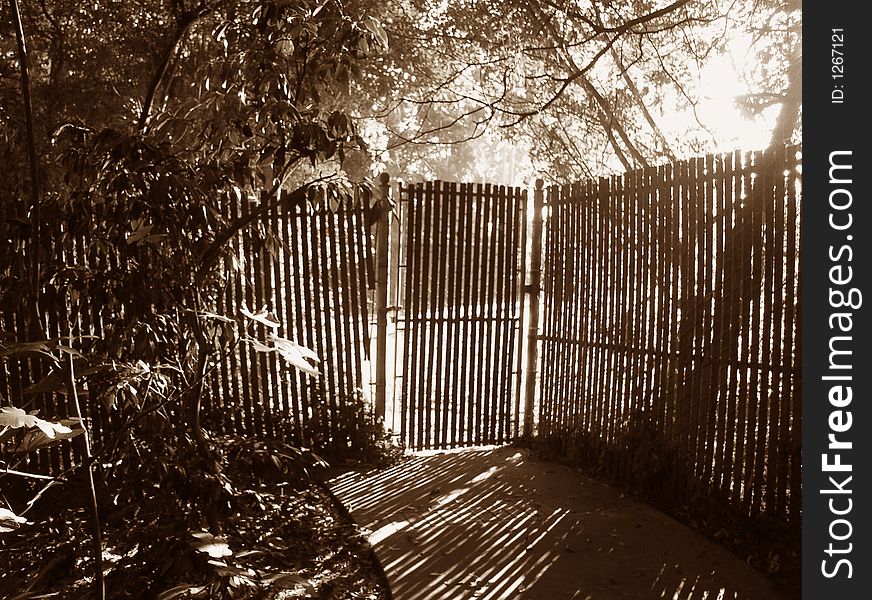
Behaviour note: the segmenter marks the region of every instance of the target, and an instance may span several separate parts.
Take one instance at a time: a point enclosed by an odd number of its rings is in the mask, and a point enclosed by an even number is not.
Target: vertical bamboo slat
[[[610,411],[609,418],[609,444],[616,444],[620,441],[624,409],[624,370],[621,366],[625,356],[622,346],[622,332],[624,325],[626,307],[623,298],[625,292],[624,253],[625,243],[622,219],[624,210],[623,199],[623,178],[616,175],[611,178],[608,206],[609,236],[610,251],[612,262],[610,288],[611,317],[608,324],[610,355],[610,381],[608,389]],[[611,461],[611,467],[616,473],[621,460],[615,456]]]
[[[687,478],[689,424],[688,397],[689,384],[692,374],[692,340],[690,334],[695,318],[688,317],[694,305],[692,298],[692,285],[693,279],[690,264],[690,256],[692,249],[689,239],[687,193],[687,163],[680,163],[674,166],[673,178],[673,201],[676,215],[675,234],[676,269],[678,274],[674,301],[676,305],[674,339],[675,380],[673,386],[674,401],[675,405],[673,443],[676,467],[673,476],[673,486],[672,493],[680,498]]]
[[[570,285],[566,292],[568,301],[570,334],[572,342],[565,352],[570,356],[571,379],[567,384],[567,403],[570,407],[569,433],[573,436],[584,428],[584,416],[587,411],[583,386],[584,382],[583,359],[585,350],[581,341],[580,333],[584,324],[583,305],[579,300],[586,288],[586,271],[584,257],[585,246],[582,235],[583,231],[583,215],[577,203],[563,202],[564,207],[568,210],[570,218],[569,229],[571,238],[566,245],[570,262],[567,266]],[[567,199],[573,198],[580,188],[577,184],[562,187],[561,196]]]
[[[270,271],[271,284],[271,306],[280,323],[278,334],[286,338],[291,336],[289,324],[284,317],[284,309],[288,304],[285,294],[283,267],[286,261],[286,251],[282,237],[280,216],[278,206],[270,215],[269,228],[275,254],[267,267]],[[291,401],[289,388],[285,381],[286,377],[286,367],[277,355],[274,361],[271,376],[274,388],[273,392],[275,399],[276,412],[274,420],[275,436],[281,439],[293,439],[292,428],[293,417],[290,412]]]
[[[407,392],[407,404],[408,430],[406,438],[410,446],[421,447],[422,438],[419,432],[423,426],[423,411],[418,405],[419,399],[417,375],[421,327],[420,317],[421,309],[419,281],[421,277],[421,244],[419,230],[422,210],[414,202],[415,197],[422,194],[423,186],[419,184],[415,187],[410,186],[408,191],[410,200],[407,206],[409,214],[408,241],[409,255],[407,259],[407,304],[406,308],[407,320],[407,351],[405,355],[410,361],[404,379]]]
[[[668,264],[667,280],[668,298],[668,319],[669,323],[666,343],[668,376],[667,381],[668,396],[667,405],[667,435],[668,451],[674,464],[672,472],[665,483],[671,495],[675,493],[680,462],[679,457],[681,444],[679,431],[680,413],[681,408],[678,401],[680,384],[679,333],[679,311],[682,294],[682,283],[683,273],[681,269],[683,254],[682,250],[681,229],[680,198],[677,168],[673,165],[668,163],[665,167],[664,199],[667,203],[667,232],[668,238],[666,255]]]
[[[765,365],[770,363],[773,368],[765,374],[767,379],[763,391],[762,398],[770,407],[768,428],[765,495],[764,502],[767,509],[777,512],[782,509],[778,492],[781,476],[781,462],[782,456],[778,442],[780,437],[780,422],[783,412],[783,401],[779,391],[782,348],[782,313],[780,290],[780,264],[782,252],[778,216],[786,200],[784,175],[778,171],[774,175],[774,193],[764,198],[764,221],[766,229],[766,237],[764,241],[765,279],[765,296],[767,320],[763,335],[768,338],[767,349],[769,356],[761,362]],[[786,156],[778,156],[775,164],[782,164],[785,160]]]
[[[446,276],[445,272],[448,236],[447,226],[448,216],[448,183],[441,182],[436,189],[435,204],[433,208],[433,277],[430,283],[433,301],[433,305],[430,312],[430,326],[433,332],[433,372],[430,383],[430,393],[433,397],[433,448],[445,448],[446,418],[448,414],[447,406],[450,402],[450,390],[446,388],[444,375],[446,343],[445,334],[445,317],[444,313],[446,306],[445,298]]]
[[[496,349],[495,342],[496,326],[494,310],[495,292],[495,281],[494,274],[497,249],[496,234],[499,188],[490,184],[485,185],[486,208],[481,235],[486,242],[482,259],[482,276],[483,280],[481,312],[484,335],[481,355],[483,384],[481,398],[484,402],[482,413],[482,439],[491,444],[495,442],[495,400],[493,394],[495,385],[494,362]]]
[[[491,186],[490,211],[487,230],[489,248],[487,266],[486,322],[488,331],[487,340],[487,349],[484,356],[486,363],[486,388],[487,408],[485,420],[487,427],[486,440],[496,444],[499,440],[499,423],[498,410],[499,400],[497,394],[499,386],[499,366],[503,361],[502,356],[499,306],[501,298],[499,291],[500,275],[498,271],[499,259],[503,244],[500,233],[501,226],[504,218],[502,214],[502,204],[504,197],[504,186]]]
[[[474,192],[472,184],[460,184],[460,199],[464,222],[461,240],[463,244],[463,276],[461,286],[463,290],[462,302],[463,314],[461,318],[463,322],[463,335],[464,343],[461,352],[461,362],[464,368],[461,374],[460,387],[461,419],[464,424],[464,433],[459,441],[464,444],[472,444],[473,429],[475,425],[475,412],[474,378],[472,369],[468,368],[472,359],[475,340],[474,307],[475,297],[472,290],[473,286],[472,251],[476,244],[476,239],[474,226],[476,209]]]
[[[548,334],[549,339],[547,358],[539,368],[541,374],[546,367],[552,369],[554,383],[543,396],[542,411],[542,421],[547,423],[548,431],[553,434],[561,435],[561,441],[565,444],[568,440],[563,413],[565,404],[562,400],[561,393],[565,386],[565,376],[566,354],[558,352],[558,340],[563,340],[567,334],[563,306],[568,270],[566,266],[566,245],[562,243],[566,238],[567,216],[567,208],[561,195],[561,187],[551,186],[548,191],[549,205],[547,226],[548,230],[547,244],[550,254],[545,265],[545,315],[550,315],[554,330]],[[560,240],[560,244],[556,245],[554,240]],[[555,201],[551,203],[552,195]]]
[[[282,314],[286,335],[289,339],[300,342],[301,338],[302,328],[298,321],[299,311],[296,292],[298,288],[295,284],[298,271],[296,265],[296,259],[298,255],[297,247],[294,243],[290,230],[296,230],[295,208],[287,206],[283,208],[285,215],[280,221],[279,234],[281,238],[284,254],[281,264],[282,269],[281,276],[282,280],[284,305]],[[288,391],[288,408],[292,422],[287,424],[287,434],[291,440],[300,445],[305,444],[303,431],[304,415],[302,400],[301,387],[292,370],[288,369],[281,381]]]
[[[257,391],[254,400],[257,404],[258,412],[261,416],[261,423],[258,429],[258,434],[270,437],[275,437],[273,418],[273,389],[270,383],[271,364],[276,356],[272,353],[267,354],[257,353],[256,358],[259,367],[254,374],[253,381],[257,383]],[[269,259],[269,251],[267,245],[268,238],[266,233],[262,227],[257,227],[258,239],[252,241],[249,251],[252,257],[252,278],[254,285],[254,296],[255,300],[252,304],[252,309],[257,310],[263,307],[270,310],[274,307],[269,300],[269,293],[266,281]],[[263,338],[268,334],[267,328],[257,325]]]
[[[434,437],[434,417],[438,404],[438,398],[435,398],[433,389],[435,353],[438,347],[436,337],[436,324],[435,320],[437,283],[435,274],[438,264],[436,247],[439,241],[435,229],[438,225],[438,218],[435,214],[438,202],[441,181],[425,183],[424,216],[424,229],[421,233],[422,237],[422,262],[423,268],[421,285],[423,311],[420,316],[422,323],[422,330],[426,332],[424,344],[424,353],[426,368],[422,369],[420,385],[424,417],[421,433],[423,448],[432,448]]]
[[[789,385],[785,391],[785,398],[789,398],[791,406],[791,435],[789,439],[789,446],[791,459],[790,492],[788,518],[793,524],[801,521],[802,486],[801,458],[802,436],[802,397],[799,383],[800,371],[802,363],[802,307],[801,303],[802,275],[800,247],[803,231],[795,189],[792,184],[788,189],[789,199],[787,206],[788,241],[786,257],[787,274],[785,279],[788,290],[788,299],[786,303],[787,323],[787,333],[785,341],[785,348],[795,349],[791,354],[788,363],[790,367],[788,379]],[[793,168],[794,177],[798,176]],[[788,444],[788,438],[783,443]]]
[[[305,217],[305,207],[294,207],[294,217],[289,224],[292,272],[296,284],[293,289],[294,303],[294,323],[297,336],[295,340],[309,348],[314,348],[312,330],[304,325],[308,319],[308,287],[305,245],[301,239],[301,231],[307,223]],[[318,400],[313,392],[314,386],[311,380],[303,372],[296,374],[296,383],[300,393],[300,429],[302,443],[315,446],[313,436],[319,423],[315,407]]]
[[[736,412],[745,405],[740,381],[747,369],[726,366],[722,370],[730,380],[729,386],[724,388],[726,392],[719,402],[724,408],[725,417],[720,426],[719,447],[723,449],[719,477],[723,478],[722,487],[727,496],[738,487],[731,484],[733,479],[730,473],[739,462],[734,452],[735,441],[737,426],[741,424]],[[744,227],[738,222],[741,209],[741,199],[735,192],[734,178],[738,175],[738,154],[733,154],[732,160],[726,159],[719,174],[718,190],[723,195],[729,214],[734,215],[737,224],[730,229],[729,224],[725,224],[726,230],[731,232]],[[728,317],[724,327],[735,330],[742,327],[744,322],[741,318],[742,310],[741,306],[734,308],[730,306],[727,310]],[[729,294],[729,302],[736,302],[736,284],[741,291],[744,285],[740,278],[727,279],[733,286],[726,285],[725,293]],[[742,260],[742,234],[738,236],[728,235],[727,244],[731,238],[737,238],[740,249],[739,254],[734,250],[731,254],[731,261]],[[731,268],[733,273],[740,271],[739,265],[732,263],[723,268]],[[728,363],[732,357],[740,361],[742,349],[738,347],[739,357],[726,356]],[[739,329],[738,335],[745,339],[748,332]],[[728,352],[732,353],[734,349],[731,345]],[[744,298],[743,294],[739,290],[739,297]],[[731,334],[728,339],[737,337]]]
[[[515,222],[517,214],[515,188],[507,187],[505,191],[505,199],[501,232],[503,250],[499,266],[501,275],[499,280],[501,301],[497,308],[501,321],[501,333],[503,340],[499,365],[499,385],[496,392],[498,397],[498,428],[501,442],[510,441],[513,437],[513,423],[514,389],[512,383],[514,379],[513,369],[516,359],[514,340],[515,315],[514,306],[516,271],[515,262],[517,257],[516,246],[516,238],[518,231]]]
[[[605,364],[604,331],[603,326],[605,306],[604,299],[606,292],[606,278],[605,267],[607,259],[607,251],[604,241],[604,225],[601,217],[605,200],[607,179],[601,178],[594,183],[594,192],[592,196],[592,209],[596,217],[592,222],[594,236],[591,243],[594,251],[593,263],[594,275],[591,288],[592,312],[591,318],[592,326],[592,368],[590,373],[592,394],[591,393],[593,424],[592,436],[603,436],[606,417],[603,401],[603,382],[606,365]],[[588,450],[591,454],[595,451],[591,446]]]
[[[239,348],[238,355],[240,364],[239,375],[240,381],[241,401],[243,408],[245,423],[245,435],[255,436],[256,429],[254,409],[252,403],[253,394],[250,384],[250,375],[254,370],[250,347],[248,343],[243,342]],[[240,299],[240,304],[246,306],[250,310],[258,310],[252,306],[249,282],[249,266],[251,259],[244,244],[244,234],[236,237],[238,241],[236,250],[240,263],[240,269],[235,281],[236,287],[236,297]],[[237,205],[235,211],[242,219],[247,216],[244,205]]]
[[[629,376],[633,390],[628,397],[629,404],[625,432],[628,437],[637,424],[644,401],[644,393],[645,353],[641,351],[644,343],[643,332],[645,297],[645,291],[642,284],[645,268],[644,261],[644,245],[642,203],[639,197],[639,171],[627,174],[626,179],[628,226],[628,248],[631,268],[631,274],[627,286],[631,294],[631,304],[627,315],[630,333],[626,342],[629,353]],[[633,468],[633,462],[630,453],[629,443],[625,440],[620,447],[626,456],[621,466],[624,471]]]
[[[523,358],[524,354],[521,345],[526,313],[525,292],[527,265],[526,255],[527,237],[526,233],[528,218],[528,212],[527,208],[528,196],[526,192],[520,192],[517,199],[517,211],[515,215],[515,226],[519,236],[516,246],[516,268],[514,301],[517,308],[517,318],[513,343],[517,358],[515,365],[516,370],[514,382],[515,386],[514,405],[515,425],[513,433],[516,439],[527,432],[522,429],[521,414],[526,420],[526,410],[522,414],[523,373]]]
[[[457,447],[462,434],[462,401],[459,383],[459,378],[464,366],[460,353],[465,341],[461,332],[462,324],[459,313],[461,301],[461,292],[460,271],[458,261],[461,254],[458,250],[462,242],[460,238],[462,229],[461,221],[462,202],[457,183],[452,182],[449,187],[446,201],[447,219],[445,223],[446,231],[446,241],[448,245],[446,273],[447,277],[446,316],[448,323],[446,338],[446,378],[445,389],[449,397],[446,403],[446,411],[451,416],[444,421],[447,448]]]
[[[514,250],[512,228],[513,188],[501,186],[500,193],[499,217],[496,224],[497,235],[496,244],[498,249],[495,267],[495,291],[494,312],[496,316],[497,334],[495,345],[495,383],[493,391],[495,411],[494,416],[495,439],[498,444],[511,440],[508,410],[511,406],[511,366],[514,360],[514,347],[509,343],[514,316],[511,307],[512,282],[514,275],[514,268],[509,262]]]
[[[716,256],[723,256],[723,229],[726,222],[723,208],[719,205],[714,189],[714,177],[715,156],[705,156],[704,197],[707,213],[711,215],[712,227],[706,231],[710,237],[708,247],[708,263],[706,267],[707,290],[711,294],[713,303],[711,322],[712,335],[709,355],[706,364],[701,396],[704,433],[704,444],[701,444],[699,461],[702,466],[702,481],[711,481],[713,477],[717,393],[719,384],[720,364],[718,357],[723,339],[723,318],[715,319],[718,315],[715,309],[720,299],[717,295],[723,288],[723,280],[718,276],[727,266],[716,264]]]
[[[738,235],[739,245],[734,254],[738,263],[732,270],[738,273],[738,293],[729,299],[732,303],[738,304],[736,322],[741,324],[740,332],[744,343],[738,349],[738,361],[746,363],[758,360],[759,346],[759,334],[745,328],[755,317],[759,300],[759,291],[754,302],[747,303],[748,297],[755,293],[755,272],[758,267],[755,252],[757,229],[759,225],[756,213],[759,209],[761,197],[765,192],[765,184],[761,176],[759,155],[751,155],[753,176],[751,190],[746,200],[746,206],[738,209],[737,221],[740,227]],[[753,510],[755,495],[753,480],[755,465],[753,453],[758,437],[758,419],[761,408],[758,388],[759,384],[759,374],[755,369],[739,368],[740,380],[739,393],[748,400],[742,407],[744,414],[742,436],[744,440],[743,457],[736,462],[742,466],[742,476],[735,481],[743,490],[741,506],[744,512],[749,513]]]
[[[529,290],[532,317],[535,310],[539,310],[542,317],[541,329],[543,338],[540,344],[535,341],[536,327],[531,324],[528,329],[527,339],[528,357],[525,398],[528,403],[535,397],[534,382],[537,367],[540,372],[544,366],[553,364],[551,351],[554,345],[556,321],[550,314],[556,296],[554,292],[553,277],[560,264],[555,256],[552,241],[557,224],[559,203],[556,187],[550,187],[545,190],[534,192],[534,203],[541,193],[547,196],[548,227],[544,228],[537,220],[536,210],[539,210],[538,219],[542,218],[542,208],[534,205],[532,245],[537,239],[536,229],[538,224],[539,245],[543,254],[539,256],[539,266],[536,265],[536,256],[531,256],[530,275],[531,282]],[[549,396],[553,388],[545,385],[539,385],[538,424],[538,435],[549,436],[551,432],[550,422],[547,416],[551,414]],[[534,290],[534,285],[540,287],[544,292],[544,303],[539,304],[539,290]],[[539,380],[544,382],[546,377],[542,373]],[[537,274],[539,281],[534,284],[533,280]],[[526,431],[531,431],[532,421]],[[537,253],[534,246],[531,254]]]
[[[414,187],[409,185],[404,194],[401,186],[400,191],[400,203],[401,213],[405,227],[405,242],[403,246],[403,259],[404,287],[402,299],[402,313],[404,317],[403,344],[403,371],[399,401],[400,407],[400,438],[404,444],[409,445],[412,438],[410,427],[411,417],[409,413],[412,404],[409,379],[411,370],[412,330],[414,326],[412,319],[413,314],[411,304],[412,272],[414,263],[413,250],[413,229],[415,213],[412,201],[414,194]]]
[[[702,368],[702,377],[701,392],[698,398],[699,408],[699,429],[701,437],[697,462],[700,466],[700,477],[702,481],[710,481],[712,460],[711,453],[712,444],[710,432],[711,417],[717,393],[716,358],[722,339],[718,327],[720,322],[716,319],[715,308],[720,300],[718,296],[720,282],[714,269],[717,257],[720,252],[719,240],[720,222],[724,217],[716,203],[712,189],[713,157],[702,158],[700,165],[702,172],[698,185],[699,197],[704,205],[704,212],[707,223],[705,230],[705,260],[703,270],[704,289],[707,308],[705,318],[703,348],[705,352]]]
[[[747,323],[749,346],[746,351],[745,360],[751,364],[748,377],[750,384],[745,407],[748,428],[745,438],[745,453],[753,455],[757,444],[767,445],[769,378],[772,370],[755,366],[759,365],[769,367],[771,357],[771,304],[766,299],[766,289],[770,284],[766,266],[768,258],[767,239],[769,235],[766,218],[767,214],[766,204],[771,201],[769,197],[773,189],[770,156],[764,155],[755,159],[757,176],[755,193],[751,198],[750,210],[745,210],[752,223],[746,232],[747,240],[743,251],[750,259],[745,279],[743,310],[743,318]],[[748,487],[750,512],[756,513],[760,505],[763,488],[755,484]],[[746,466],[745,478],[753,478],[763,464],[758,465],[755,457],[750,456]]]

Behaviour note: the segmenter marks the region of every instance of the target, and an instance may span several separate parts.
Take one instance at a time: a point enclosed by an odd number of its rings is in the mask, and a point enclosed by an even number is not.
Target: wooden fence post
[[[538,354],[539,300],[541,288],[542,238],[543,221],[542,214],[544,203],[544,183],[543,179],[537,179],[535,183],[531,238],[530,285],[525,289],[529,297],[529,319],[528,332],[525,401],[524,436],[529,438],[533,433],[533,414],[536,385]]]
[[[377,322],[375,368],[376,387],[375,410],[377,417],[385,418],[386,414],[387,351],[387,314],[389,251],[390,235],[389,231],[391,207],[390,196],[390,177],[387,172],[380,175],[379,195],[377,207],[378,217],[376,228],[376,290],[375,297]]]

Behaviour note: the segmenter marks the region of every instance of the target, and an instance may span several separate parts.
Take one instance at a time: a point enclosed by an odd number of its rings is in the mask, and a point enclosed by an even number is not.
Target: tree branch
[[[212,12],[215,8],[201,3],[198,8],[181,16],[178,22],[170,43],[162,56],[157,70],[154,74],[149,84],[137,124],[137,129],[141,132],[145,131],[157,93],[171,69],[170,68],[181,44],[195,22]]]
[[[211,267],[218,258],[222,247],[231,239],[241,231],[252,224],[265,217],[273,210],[285,203],[293,204],[304,199],[309,188],[313,185],[330,179],[331,175],[319,177],[296,189],[288,194],[281,194],[281,188],[284,182],[280,175],[279,180],[266,196],[274,198],[272,202],[267,202],[246,216],[239,219],[226,228],[223,232],[219,233],[204,253],[196,277],[197,285],[200,285]]]
[[[802,104],[802,67],[801,52],[797,49],[790,57],[788,68],[788,85],[783,97],[783,103],[770,138],[770,146],[774,147],[788,142],[791,138],[798,122]]]
[[[581,77],[582,86],[593,96],[600,108],[601,113],[606,117],[603,124],[611,131],[616,132],[636,162],[643,167],[649,167],[648,162],[635,146],[621,123],[617,118],[609,102],[594,86],[587,77]],[[610,139],[614,142],[614,137],[610,135]],[[612,147],[616,147],[614,143]]]
[[[18,0],[11,0],[10,5],[15,28],[20,74],[23,108],[28,146],[28,154],[31,180],[30,193],[31,223],[32,231],[31,244],[32,276],[31,283],[35,315],[39,317],[38,305],[40,274],[39,250],[40,226],[39,161],[36,146],[33,119],[33,113],[30,89],[30,81],[28,65],[29,61],[24,30],[20,12]],[[41,319],[37,318],[33,322],[41,324]]]
[[[644,118],[651,128],[655,136],[660,142],[663,148],[663,152],[670,161],[675,161],[675,157],[664,135],[651,114],[638,89],[633,79],[629,76],[628,69],[624,66],[620,56],[613,46],[611,50],[613,60],[614,60],[624,81],[641,110]]]
[[[73,406],[75,414],[82,426],[84,432],[83,437],[84,454],[90,493],[90,504],[85,506],[86,510],[90,508],[93,530],[92,534],[93,540],[93,546],[95,577],[94,585],[97,596],[100,600],[105,600],[106,596],[102,554],[103,553],[102,532],[97,496],[93,473],[93,465],[90,440],[90,432],[84,421],[75,381],[75,370],[73,353],[68,352],[66,369],[67,383],[67,392]]]
[[[7,468],[3,468],[3,474],[8,474],[28,478],[43,480],[49,480],[54,481],[56,478],[52,476],[35,473],[25,472]]]

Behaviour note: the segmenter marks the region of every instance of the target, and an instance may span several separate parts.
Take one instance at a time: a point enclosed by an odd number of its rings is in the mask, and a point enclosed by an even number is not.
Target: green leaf
[[[288,58],[292,56],[294,52],[295,48],[293,41],[287,38],[283,38],[277,42],[276,47],[276,52],[283,57]]]
[[[20,516],[5,508],[0,507],[0,533],[9,532],[15,530],[22,524],[28,523],[26,518]]]
[[[27,414],[24,410],[13,406],[0,408],[0,426],[14,428],[38,428],[48,438],[53,439],[59,434],[69,434],[72,430],[68,427],[60,423],[50,422],[39,418],[31,414]]]
[[[31,430],[26,433],[19,444],[14,449],[15,453],[22,454],[33,452],[40,449],[49,447],[57,444],[62,440],[57,434],[53,437],[49,437],[42,430]]]
[[[256,351],[264,353],[269,353],[275,351],[276,349],[272,347],[268,346],[257,340],[253,338],[246,338],[245,341],[251,345]]]
[[[310,349],[300,345],[291,340],[270,334],[269,340],[275,344],[275,349],[284,360],[305,373],[315,376],[320,374],[318,369],[312,366],[308,361],[320,362],[320,359],[316,353]]]
[[[379,45],[385,50],[389,48],[389,40],[386,32],[380,23],[376,18],[369,16],[364,22],[364,27],[371,33],[372,33]]]
[[[315,588],[312,586],[309,580],[293,573],[283,572],[262,578],[264,581],[272,584],[273,585],[287,588],[293,585],[300,585],[304,587],[310,595],[314,595],[316,592]]]
[[[25,356],[32,353],[41,354],[52,356],[53,345],[46,341],[36,341],[38,342],[12,343],[6,343],[0,346],[0,357],[19,355]]]
[[[214,319],[226,323],[235,323],[237,322],[233,319],[224,315],[208,311],[201,311],[195,314],[199,315],[197,316],[204,317],[210,319]]]
[[[192,544],[197,551],[207,554],[213,558],[220,558],[233,555],[233,551],[230,549],[226,539],[222,537],[218,537],[206,532],[197,532],[191,534],[198,540]]]
[[[207,592],[207,586],[199,586],[187,584],[182,584],[166,590],[158,595],[157,600],[174,600],[178,598],[196,598],[205,597],[205,593]]]
[[[263,309],[256,313],[251,312],[244,306],[239,310],[242,314],[250,319],[255,321],[272,329],[277,329],[281,324],[267,311]]]

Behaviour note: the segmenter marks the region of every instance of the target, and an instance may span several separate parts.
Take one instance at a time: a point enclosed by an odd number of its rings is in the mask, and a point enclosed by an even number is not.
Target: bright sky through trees
[[[367,129],[372,148],[377,151],[375,170],[385,168],[397,175],[427,179],[458,179],[521,184],[540,174],[567,181],[613,173],[713,152],[760,149],[798,133],[799,109],[800,5],[793,0],[572,2],[507,2],[497,5],[473,1],[455,4],[425,0],[404,0],[380,13],[391,41],[388,53],[374,68],[379,93]]]
[[[712,134],[711,152],[723,152],[737,149],[748,150],[759,150],[765,148],[769,143],[780,105],[768,106],[760,114],[752,115],[737,106],[737,98],[752,92],[741,74],[748,72],[756,56],[748,50],[748,36],[740,36],[728,46],[727,52],[714,56],[703,66],[698,79],[699,105],[697,111],[700,123],[696,122],[691,109],[664,113],[663,120],[670,130],[678,132],[699,129],[701,124]]]
[[[695,110],[690,107],[677,108],[677,103],[663,104],[663,110],[658,116],[658,123],[668,137],[678,140],[684,137],[697,136],[705,140],[708,152],[724,152],[736,149],[757,150],[765,148],[769,143],[780,105],[769,106],[757,114],[750,114],[737,106],[737,98],[751,92],[741,73],[747,72],[747,63],[756,59],[740,43],[731,44],[729,52],[711,57],[698,74],[698,103]],[[470,171],[482,180],[495,181],[513,185],[526,185],[539,171],[548,168],[543,164],[535,164],[530,155],[529,140],[522,136],[503,136],[504,132],[491,130],[480,138],[466,142],[473,147],[486,147],[488,151],[470,153],[476,160]],[[425,157],[449,159],[453,156],[466,154],[452,144],[425,150],[421,154],[421,158],[410,162],[406,176],[426,178],[433,176]],[[377,123],[369,126],[369,140],[377,150],[383,148],[389,138]],[[384,162],[376,163],[383,168]],[[620,163],[615,168],[621,170]]]

